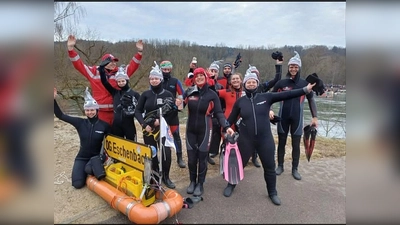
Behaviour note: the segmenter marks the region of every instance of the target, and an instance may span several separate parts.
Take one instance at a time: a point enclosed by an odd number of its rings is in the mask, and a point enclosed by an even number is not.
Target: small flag
[[[160,129],[161,138],[166,137],[164,145],[167,147],[171,147],[175,149],[176,151],[176,145],[175,147],[173,136],[171,131],[168,125],[163,116],[160,116],[160,122],[161,120]]]

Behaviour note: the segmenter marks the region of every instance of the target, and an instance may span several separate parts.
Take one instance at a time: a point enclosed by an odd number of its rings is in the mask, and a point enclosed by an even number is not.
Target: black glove
[[[276,125],[276,123],[281,121],[282,120],[281,117],[274,115],[274,118],[271,120],[270,118],[270,122],[274,125]]]
[[[241,54],[239,53],[236,57],[234,64],[234,67],[235,69],[239,67],[242,61],[241,58]]]
[[[132,98],[133,100],[133,96],[126,94],[125,94],[121,97],[121,101],[122,105],[126,106],[131,105],[132,105],[133,101]]]
[[[283,56],[282,52],[278,51],[274,52],[271,54],[271,57],[275,60],[283,61]]]
[[[112,63],[111,57],[109,57],[107,58],[100,63],[99,67],[103,67],[103,68],[109,64],[111,61]]]
[[[311,89],[315,92],[317,96],[322,95],[325,91],[324,85],[322,80],[320,79],[316,73],[314,73],[312,74],[307,76],[306,81],[312,84],[315,83],[317,84]]]

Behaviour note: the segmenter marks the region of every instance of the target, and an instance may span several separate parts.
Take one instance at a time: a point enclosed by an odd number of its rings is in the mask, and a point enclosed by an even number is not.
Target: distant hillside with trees
[[[275,72],[274,66],[275,62],[271,57],[272,52],[277,51],[281,51],[284,56],[284,65],[287,65],[289,59],[294,55],[294,51],[299,52],[302,60],[302,66],[301,75],[305,78],[308,74],[316,73],[327,84],[346,85],[346,72],[345,67],[346,49],[338,47],[329,48],[325,46],[285,46],[280,48],[252,47],[248,47],[232,48],[221,45],[211,46],[206,46],[198,45],[189,41],[169,40],[148,40],[144,39],[144,50],[141,65],[131,78],[131,87],[141,93],[141,92],[149,88],[148,75],[155,60],[158,64],[164,60],[168,60],[172,62],[173,66],[172,74],[183,82],[187,75],[192,57],[197,57],[198,62],[198,66],[207,68],[214,60],[222,60],[225,62],[233,62],[237,54],[240,53],[242,57],[242,63],[237,71],[244,74],[250,64],[256,66],[260,72],[261,79],[264,81],[272,79]],[[74,69],[68,56],[66,42],[54,42],[54,53],[55,83],[61,95],[64,99],[71,99],[77,101],[78,107],[82,100],[84,88],[90,84],[79,72]],[[114,43],[102,41],[82,40],[77,37],[76,50],[86,65],[99,65],[102,56],[106,53],[111,53],[120,60],[118,65],[127,64],[136,52],[135,44],[137,40],[126,41]],[[283,73],[284,78],[288,68],[284,66]]]

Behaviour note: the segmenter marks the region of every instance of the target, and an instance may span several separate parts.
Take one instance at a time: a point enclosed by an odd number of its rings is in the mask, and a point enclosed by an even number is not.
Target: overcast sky
[[[345,34],[345,20],[346,2],[262,2],[176,2],[80,2],[79,5],[83,6],[86,11],[86,15],[80,19],[79,30],[83,31],[89,28],[96,31],[99,39],[114,42],[136,39],[159,39],[164,40],[175,39],[203,45],[214,46],[219,43],[229,47],[245,46],[260,47],[280,47],[286,45],[300,45],[304,46],[313,45],[320,45],[346,47]]]

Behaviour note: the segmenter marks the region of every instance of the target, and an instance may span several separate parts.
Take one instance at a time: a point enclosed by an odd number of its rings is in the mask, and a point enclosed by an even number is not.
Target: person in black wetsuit
[[[267,193],[271,200],[276,205],[280,205],[281,202],[277,194],[276,185],[275,160],[275,145],[270,126],[270,117],[268,113],[271,105],[275,102],[300,96],[310,92],[315,84],[310,84],[301,89],[291,91],[282,93],[258,93],[257,90],[259,83],[258,76],[254,73],[246,73],[243,81],[245,93],[246,95],[240,98],[236,101],[228,118],[229,124],[234,124],[240,116],[242,120],[239,126],[240,133],[238,141],[238,147],[241,154],[243,167],[245,167],[253,153],[256,150],[261,161],[264,171],[264,179],[266,183]],[[236,185],[228,183],[224,191],[224,196],[230,197]]]
[[[175,102],[175,99],[172,93],[162,87],[163,75],[157,63],[150,72],[149,79],[150,85],[150,89],[143,92],[140,97],[135,110],[135,117],[144,129],[143,134],[144,143],[153,146],[158,149],[160,135],[146,135],[149,133],[155,133],[159,132],[160,126],[160,117],[158,114],[155,120],[151,122],[145,120],[150,114],[164,105],[164,100],[169,99]],[[175,184],[170,180],[171,154],[171,148],[166,146],[161,150],[162,164],[162,181],[168,188],[175,189]],[[163,115],[170,128],[172,134],[178,127],[179,122],[177,114],[178,112],[177,107],[176,110],[172,110],[168,115]],[[152,169],[159,172],[158,163],[159,165],[158,157],[153,157],[152,162]],[[144,112],[146,116],[142,116]]]
[[[129,78],[125,71],[125,69],[123,66],[119,67],[118,71],[115,76],[115,80],[117,84],[120,89],[117,89],[111,86],[107,79],[105,71],[105,67],[112,61],[110,57],[109,59],[104,60],[98,68],[100,75],[102,83],[107,90],[113,98],[114,118],[112,125],[111,134],[128,139],[133,141],[137,141],[137,133],[134,121],[134,110],[138,101],[140,94],[130,88],[129,83]]]
[[[98,111],[99,107],[86,88],[86,93],[84,107],[86,118],[74,117],[64,114],[57,103],[56,98],[58,89],[54,88],[54,113],[57,118],[70,124],[75,127],[78,133],[80,141],[80,148],[75,158],[72,173],[72,186],[79,189],[85,186],[88,173],[85,172],[85,167],[92,157],[99,155],[102,147],[103,138],[108,134],[111,128],[108,123],[98,118]]]
[[[281,78],[282,73],[282,69],[283,57],[282,60],[276,59],[275,69],[276,71],[274,78],[272,80],[264,82],[260,82],[257,89],[257,92],[260,93],[268,92]],[[258,79],[260,80],[260,77],[258,69],[256,67],[249,64],[249,68],[246,71],[246,73],[253,73],[257,74]],[[255,167],[261,167],[261,166],[257,159],[258,155],[256,151],[255,150],[252,156],[252,162]],[[274,114],[274,113],[271,109],[270,112],[272,118]]]
[[[181,81],[171,75],[171,73],[173,66],[171,62],[166,60],[160,63],[160,67],[163,75],[163,88],[169,91],[173,94],[174,98],[179,99],[182,103],[183,95],[183,91],[184,93],[183,87]],[[182,143],[180,135],[179,123],[177,128],[176,130],[173,134],[174,141],[176,148],[176,150],[177,162],[180,168],[186,168],[186,165],[182,158]],[[183,108],[183,105],[180,106]]]
[[[212,114],[217,118],[219,123],[226,133],[233,134],[233,130],[227,122],[222,110],[218,96],[215,92],[208,87],[206,71],[202,67],[194,69],[193,78],[194,86],[189,87],[184,94],[184,106],[188,108],[188,116],[186,128],[186,146],[188,158],[188,165],[189,169],[190,183],[187,189],[187,193],[198,196],[202,195],[204,190],[203,183],[205,182],[207,170],[207,161],[213,126],[212,123]]]
[[[289,131],[290,131],[292,142],[292,175],[297,180],[301,180],[301,176],[298,171],[298,168],[300,156],[300,148],[301,136],[303,132],[303,112],[305,97],[307,98],[312,118],[311,125],[318,126],[317,109],[313,92],[311,92],[305,96],[302,96],[280,102],[280,109],[278,115],[282,118],[277,127],[278,135],[278,146],[277,153],[278,165],[276,169],[276,174],[279,175],[284,171],[284,163],[285,147]],[[272,91],[274,92],[278,92],[297,89],[305,87],[308,82],[304,79],[300,77],[301,61],[299,54],[295,51],[295,56],[290,59],[288,63],[288,69],[287,78],[281,80],[276,83]]]

